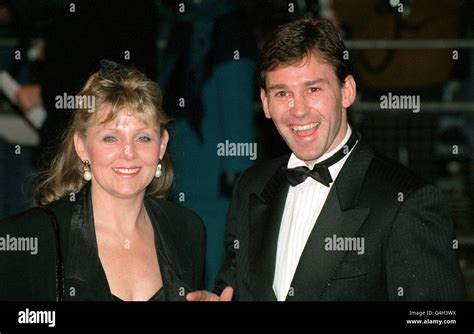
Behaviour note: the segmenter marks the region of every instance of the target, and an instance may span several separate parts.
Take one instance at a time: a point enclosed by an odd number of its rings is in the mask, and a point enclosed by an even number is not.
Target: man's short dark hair
[[[339,32],[335,26],[328,20],[319,20],[308,18],[303,18],[281,26],[274,31],[269,40],[265,43],[261,53],[258,66],[259,80],[260,87],[266,90],[266,73],[275,69],[280,65],[291,65],[301,60],[306,56],[314,54],[328,62],[328,64],[332,65],[341,84],[343,84],[347,75],[352,74],[351,65],[345,54],[346,48]]]

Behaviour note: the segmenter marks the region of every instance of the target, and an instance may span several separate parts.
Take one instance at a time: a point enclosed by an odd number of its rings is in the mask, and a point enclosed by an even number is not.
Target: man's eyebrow
[[[328,80],[323,78],[319,78],[317,79],[316,79],[304,82],[305,87],[306,86],[310,86],[316,84],[327,84],[328,82]]]
[[[305,86],[309,86],[317,84],[327,84],[328,82],[328,80],[323,78],[317,78],[317,79],[306,81],[303,83]],[[287,85],[283,84],[276,84],[268,87],[268,91],[279,89],[288,89]]]
[[[288,87],[284,84],[276,84],[268,87],[268,91],[280,89],[287,89]]]

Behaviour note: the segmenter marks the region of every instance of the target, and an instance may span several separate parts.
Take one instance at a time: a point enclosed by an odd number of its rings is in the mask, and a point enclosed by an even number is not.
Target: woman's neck
[[[127,234],[134,232],[143,227],[146,222],[146,210],[143,203],[144,197],[144,191],[138,196],[130,198],[120,198],[109,193],[100,187],[100,186],[91,185],[91,194],[94,216],[94,220],[96,228],[103,228],[107,230],[113,230],[120,233]]]

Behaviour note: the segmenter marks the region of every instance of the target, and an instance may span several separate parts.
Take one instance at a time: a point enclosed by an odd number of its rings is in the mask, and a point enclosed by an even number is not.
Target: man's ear
[[[78,132],[75,132],[73,136],[74,144],[76,152],[79,157],[82,161],[89,160],[84,140],[80,135]]]
[[[354,103],[356,96],[356,84],[354,79],[352,75],[348,75],[345,80],[342,89],[342,107],[347,109],[348,108]]]
[[[266,92],[262,87],[260,90],[260,96],[263,110],[266,118],[271,119],[271,116],[269,112],[268,101],[267,94],[266,96]]]
[[[167,146],[169,139],[169,134],[167,130],[165,129],[164,128],[161,138],[160,151],[159,156],[160,154],[160,161],[162,160],[167,148]]]

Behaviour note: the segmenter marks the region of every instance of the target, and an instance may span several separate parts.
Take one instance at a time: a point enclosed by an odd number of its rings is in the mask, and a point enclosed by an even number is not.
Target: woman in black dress
[[[173,180],[173,172],[166,150],[169,137],[166,127],[169,120],[162,109],[162,95],[159,87],[139,71],[102,60],[100,70],[91,76],[74,101],[75,114],[57,154],[36,190],[37,207],[0,222],[0,300],[30,300],[111,301],[184,300],[187,292],[203,288],[205,249],[205,230],[200,218],[189,210],[165,200]]]

